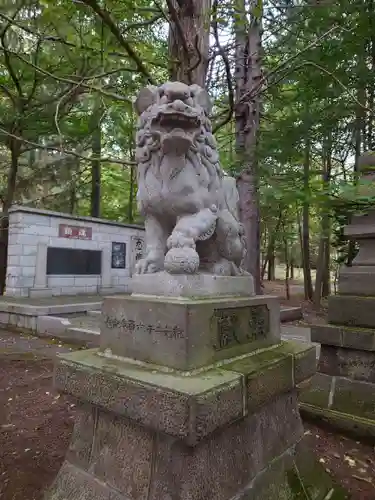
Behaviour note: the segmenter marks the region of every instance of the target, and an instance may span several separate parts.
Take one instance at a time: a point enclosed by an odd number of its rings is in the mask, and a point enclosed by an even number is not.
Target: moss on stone
[[[301,415],[304,419],[322,424],[345,433],[356,438],[365,438],[367,443],[370,441],[373,443],[375,442],[375,420],[370,419],[357,416],[358,415],[349,414],[335,410],[324,408],[320,408],[313,405],[307,404],[304,401],[299,403]]]
[[[369,384],[363,384],[362,390],[361,392],[360,381],[353,382],[353,385],[349,385],[349,380],[348,385],[340,387],[336,385],[332,409],[349,414],[355,415],[362,418],[371,419],[375,414],[375,395],[372,384],[372,388],[366,386]]]

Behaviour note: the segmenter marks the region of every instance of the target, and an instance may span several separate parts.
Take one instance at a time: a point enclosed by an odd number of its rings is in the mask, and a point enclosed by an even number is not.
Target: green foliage
[[[27,203],[47,208],[84,214],[90,214],[91,173],[94,135],[99,129],[101,138],[101,216],[122,221],[139,221],[135,207],[136,179],[134,168],[134,132],[136,121],[132,103],[139,89],[149,81],[160,82],[168,78],[167,8],[163,3],[140,0],[110,0],[95,2],[101,15],[91,7],[94,2],[63,0],[3,0],[0,15],[0,192],[4,208],[11,202]],[[246,30],[254,17],[263,17],[264,77],[261,88],[263,104],[258,150],[258,180],[261,210],[262,249],[265,253],[275,231],[275,253],[283,258],[285,236],[295,260],[300,261],[300,228],[303,206],[309,206],[312,255],[316,255],[321,234],[321,217],[328,212],[338,254],[346,253],[341,227],[354,210],[364,210],[373,205],[373,197],[358,195],[364,181],[357,183],[352,169],[359,151],[357,138],[359,133],[361,150],[369,149],[375,142],[373,122],[375,63],[373,59],[375,15],[371,2],[341,2],[315,5],[305,1],[277,6],[269,1],[253,2],[252,12],[240,17]],[[207,85],[214,99],[215,125],[227,115],[230,101],[224,54],[232,74],[231,84],[234,90],[236,49],[234,41],[234,21],[238,2],[219,0],[216,18],[219,38],[211,49]],[[236,155],[235,119],[231,118],[216,134],[223,168],[235,176],[243,167]],[[322,178],[329,154],[331,169],[329,179]],[[11,172],[16,164],[16,181],[13,190],[10,186]],[[306,180],[306,144],[310,151],[308,175]]]

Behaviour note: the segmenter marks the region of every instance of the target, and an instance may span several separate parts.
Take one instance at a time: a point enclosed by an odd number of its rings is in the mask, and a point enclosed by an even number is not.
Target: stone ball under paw
[[[173,248],[168,251],[165,257],[164,266],[164,270],[172,274],[195,274],[198,270],[200,261],[197,252],[192,248],[186,247],[184,248]]]

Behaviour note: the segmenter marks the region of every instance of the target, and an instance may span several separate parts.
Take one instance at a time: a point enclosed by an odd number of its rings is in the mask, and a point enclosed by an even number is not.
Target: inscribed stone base
[[[296,385],[312,375],[315,370],[315,350],[307,345],[287,342],[275,347],[230,360],[207,371],[188,376],[172,371],[153,370],[146,364],[132,364],[123,360],[105,358],[95,350],[77,352],[62,356],[56,368],[55,383],[57,388],[74,396],[83,403],[82,412],[76,424],[66,459],[54,483],[46,496],[46,500],[143,500],[294,500],[307,491],[313,500],[346,499],[344,493],[332,484],[330,478],[303,446],[303,429],[297,406]]]
[[[202,273],[187,275],[175,275],[165,272],[159,272],[154,274],[133,275],[132,280],[132,291],[133,295],[150,295],[180,298],[199,297],[243,296],[248,297],[254,295],[254,283],[252,275],[242,276],[219,276]]]
[[[280,305],[277,297],[268,296],[207,298],[181,300],[169,297],[141,296],[107,296],[102,303],[100,350],[110,352],[115,355],[139,360],[181,370],[190,370],[200,368],[220,360],[280,342]]]

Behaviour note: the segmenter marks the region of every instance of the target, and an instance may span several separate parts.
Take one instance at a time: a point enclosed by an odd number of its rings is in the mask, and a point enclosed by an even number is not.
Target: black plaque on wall
[[[48,247],[47,250],[47,275],[101,275],[101,256],[102,252],[99,250],[87,250],[70,248]]]
[[[112,254],[111,265],[112,269],[125,269],[126,265],[126,244],[123,242],[112,242]]]

